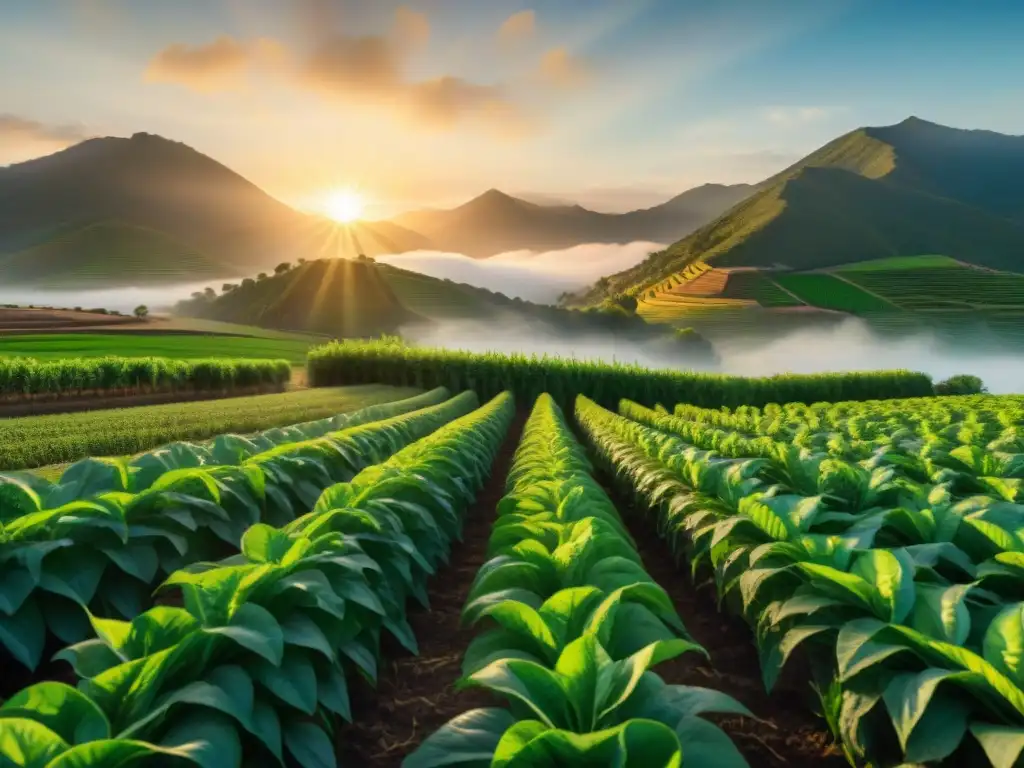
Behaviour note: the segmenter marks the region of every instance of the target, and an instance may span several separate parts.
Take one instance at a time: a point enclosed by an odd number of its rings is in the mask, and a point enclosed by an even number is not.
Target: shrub
[[[966,395],[987,393],[988,391],[980,377],[967,374],[959,374],[939,382],[935,386],[935,392],[939,395]]]

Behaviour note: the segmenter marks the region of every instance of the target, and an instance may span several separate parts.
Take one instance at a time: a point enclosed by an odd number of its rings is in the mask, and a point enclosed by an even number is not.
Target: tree
[[[291,264],[288,262],[282,262],[276,266],[274,271],[275,275],[279,275],[288,272],[291,268]]]
[[[226,294],[232,291],[238,287],[237,284],[227,283],[222,284],[222,292]]]
[[[141,320],[147,318],[149,313],[148,307],[145,305],[140,305],[135,308],[133,313],[135,317]]]
[[[244,278],[241,284],[242,288],[249,288],[255,285],[256,281],[251,278]]]
[[[307,263],[307,260],[304,258],[298,258],[297,261],[298,265],[303,265]]]
[[[215,290],[211,287],[207,287],[204,292],[204,298],[211,300],[216,298],[216,294]]]
[[[261,281],[268,279],[268,277],[267,273],[259,273],[256,278],[258,282]]]

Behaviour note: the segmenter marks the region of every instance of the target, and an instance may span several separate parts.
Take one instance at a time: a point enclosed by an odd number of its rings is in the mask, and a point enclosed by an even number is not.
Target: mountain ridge
[[[591,305],[619,293],[635,295],[673,279],[697,260],[719,266],[804,269],[825,268],[836,263],[934,252],[993,269],[1024,270],[1024,137],[948,127],[913,117],[891,126],[861,127],[836,138],[756,186],[754,193],[709,223],[636,266],[607,277],[571,301]]]

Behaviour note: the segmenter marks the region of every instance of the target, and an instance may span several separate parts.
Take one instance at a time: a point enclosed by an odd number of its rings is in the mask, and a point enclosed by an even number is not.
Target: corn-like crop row
[[[488,545],[488,559],[476,575],[463,611],[463,622],[482,628],[467,650],[462,663],[463,683],[494,692],[510,705],[466,711],[433,734],[403,763],[404,768],[431,768],[454,765],[615,765],[737,768],[748,765],[726,734],[702,714],[750,714],[739,702],[720,692],[704,688],[666,684],[650,667],[684,653],[707,653],[689,637],[668,595],[648,574],[610,499],[592,478],[590,465],[550,395],[542,395],[534,406],[518,448]]]
[[[204,466],[158,472],[142,481],[140,472],[130,479],[145,489],[135,492],[107,491],[42,510],[34,506],[40,499],[28,488],[9,483],[0,487],[9,493],[8,502],[19,492],[22,509],[0,521],[0,573],[4,574],[0,600],[0,646],[31,670],[39,664],[49,634],[68,644],[82,640],[89,632],[89,616],[133,618],[151,604],[152,586],[177,569],[237,548],[246,530],[259,522],[283,526],[314,506],[324,490],[385,459],[477,407],[476,394],[467,392],[434,406],[331,433],[315,439],[279,446],[250,458],[235,466]],[[89,490],[98,491],[110,476],[102,476]],[[88,487],[88,471],[84,471],[81,487]]]
[[[898,466],[872,466],[809,455],[799,477],[768,459],[702,450],[687,440],[703,430],[666,420],[659,425],[677,429],[674,435],[613,413],[582,397],[575,412],[590,445],[621,482],[648,510],[679,560],[686,556],[694,572],[710,566],[721,600],[741,613],[754,630],[766,687],[770,689],[795,651],[807,654],[828,722],[852,763],[877,766],[937,764],[1008,767],[1018,764],[1024,749],[1024,589],[1024,506],[982,492],[958,500],[953,492],[967,483],[993,487],[998,479],[1014,487],[1017,479],[977,476],[965,462],[951,474],[940,472],[923,484],[904,476]],[[645,420],[656,424],[672,417],[647,414]],[[626,405],[623,412],[644,416],[634,405]],[[984,462],[974,470],[994,468]]]
[[[278,528],[256,522],[241,537],[241,553],[217,563],[202,563],[173,572],[160,589],[180,592],[184,607],[157,606],[127,622],[89,616],[94,636],[62,651],[80,679],[77,689],[50,681],[29,687],[0,706],[1,749],[19,765],[102,767],[173,756],[204,768],[294,764],[309,768],[335,765],[334,722],[351,718],[347,678],[354,672],[374,682],[381,636],[386,631],[414,653],[417,645],[404,615],[409,596],[425,603],[424,581],[446,557],[451,543],[460,537],[462,514],[485,479],[514,411],[511,397],[506,393],[320,494],[311,511]]]
[[[41,361],[24,357],[0,358],[0,398],[13,399],[41,395],[125,394],[135,392],[172,391],[208,391],[249,388],[267,385],[281,386],[290,380],[291,366],[287,360],[231,359],[219,358],[182,360],[156,357],[125,358],[109,356],[96,358],[75,358]]]
[[[923,374],[906,371],[780,376],[757,378],[665,370],[651,370],[639,366],[599,363],[563,358],[477,353],[408,346],[388,340],[370,342],[352,340],[332,343],[309,350],[307,366],[309,380],[313,387],[374,382],[428,388],[444,385],[453,391],[472,388],[485,398],[507,389],[523,402],[532,402],[543,393],[549,393],[561,406],[571,408],[575,396],[581,393],[608,407],[615,407],[624,396],[650,406],[658,402],[685,402],[711,407],[780,402],[813,402],[925,396],[934,394],[930,378]]]
[[[223,434],[202,443],[176,442],[130,457],[103,457],[83,459],[67,468],[55,483],[30,473],[0,474],[0,522],[19,515],[62,506],[73,501],[81,501],[109,492],[139,493],[146,490],[167,473],[176,470],[237,466],[258,455],[281,447],[303,442],[372,422],[384,420],[444,402],[452,396],[445,388],[438,388],[406,399],[372,405],[358,410],[293,425],[273,428],[249,435]]]

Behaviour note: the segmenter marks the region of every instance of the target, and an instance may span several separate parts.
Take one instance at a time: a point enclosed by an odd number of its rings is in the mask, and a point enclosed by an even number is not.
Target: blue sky
[[[412,207],[455,204],[491,187],[577,200],[603,210],[653,204],[700,182],[756,182],[846,130],[898,121],[912,115],[957,126],[1024,134],[1024,3],[992,0],[717,0],[409,0],[404,4],[370,0],[179,0],[161,3],[126,0],[34,0],[0,7],[0,164],[51,152],[84,137],[149,131],[185,142],[225,163],[290,204],[314,208],[335,188],[358,188],[371,215],[385,216]]]

